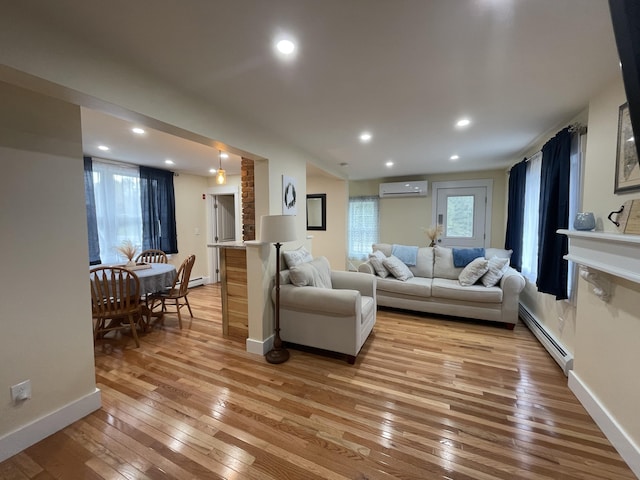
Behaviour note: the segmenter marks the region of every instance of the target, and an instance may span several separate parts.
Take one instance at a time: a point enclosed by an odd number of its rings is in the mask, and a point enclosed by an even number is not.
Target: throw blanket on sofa
[[[453,248],[452,251],[453,257],[454,267],[458,268],[462,267],[466,267],[470,262],[476,258],[485,256],[485,248]]]
[[[416,246],[409,246],[393,244],[392,247],[392,255],[400,259],[404,263],[409,266],[415,266],[417,261],[418,247]]]

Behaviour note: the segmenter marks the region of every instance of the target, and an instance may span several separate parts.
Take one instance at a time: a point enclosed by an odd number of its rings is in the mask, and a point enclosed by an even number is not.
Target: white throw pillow
[[[488,260],[488,270],[481,278],[482,284],[486,287],[491,287],[497,284],[500,280],[506,271],[509,266],[509,258],[500,258],[495,256]]]
[[[509,249],[509,250],[497,248],[486,248],[485,251],[485,258],[490,259],[494,257],[510,259],[512,255],[513,251],[513,250]]]
[[[466,286],[472,285],[476,283],[488,270],[488,260],[482,257],[480,257],[475,259],[467,265],[459,275],[459,281],[461,285]]]
[[[369,260],[375,271],[378,276],[385,278],[390,274],[389,270],[384,266],[383,261],[387,258],[385,254],[378,250],[377,250],[370,254],[369,255]]]
[[[297,286],[310,286],[330,289],[332,288],[330,264],[326,257],[318,257],[312,261],[299,264],[289,269],[289,276],[292,283]]]
[[[304,263],[309,262],[313,260],[311,253],[303,246],[302,246],[295,250],[282,251],[282,255],[286,264],[289,269],[297,265]]]
[[[405,281],[414,276],[409,267],[405,264],[398,258],[392,255],[383,260],[383,264],[391,273],[397,280]]]

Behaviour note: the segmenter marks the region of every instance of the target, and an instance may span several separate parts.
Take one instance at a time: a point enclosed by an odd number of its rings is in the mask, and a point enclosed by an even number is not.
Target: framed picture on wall
[[[632,191],[640,190],[640,167],[635,142],[634,134],[630,121],[628,103],[624,103],[619,109],[618,135],[617,144],[615,184],[614,193],[622,193]]]
[[[297,215],[297,195],[296,180],[292,177],[284,175],[282,177],[282,215]]]

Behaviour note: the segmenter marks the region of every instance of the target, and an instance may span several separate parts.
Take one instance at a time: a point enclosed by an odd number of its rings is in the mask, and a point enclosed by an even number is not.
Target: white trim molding
[[[1,462],[62,429],[91,413],[101,408],[101,395],[100,390],[96,388],[93,392],[80,398],[73,402],[13,432],[9,433],[0,439],[0,462]]]
[[[640,449],[627,434],[609,412],[573,370],[569,372],[568,386],[596,423],[636,476],[640,479]]]
[[[272,335],[263,341],[247,338],[246,343],[246,352],[260,355],[264,355],[273,348],[274,335]]]

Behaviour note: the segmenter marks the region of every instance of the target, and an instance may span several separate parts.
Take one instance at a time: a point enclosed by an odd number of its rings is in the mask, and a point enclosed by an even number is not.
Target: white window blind
[[[365,260],[371,251],[372,244],[378,242],[378,223],[379,219],[378,210],[379,197],[371,197],[354,197],[349,199],[349,230],[348,253],[350,259],[359,260]]]

